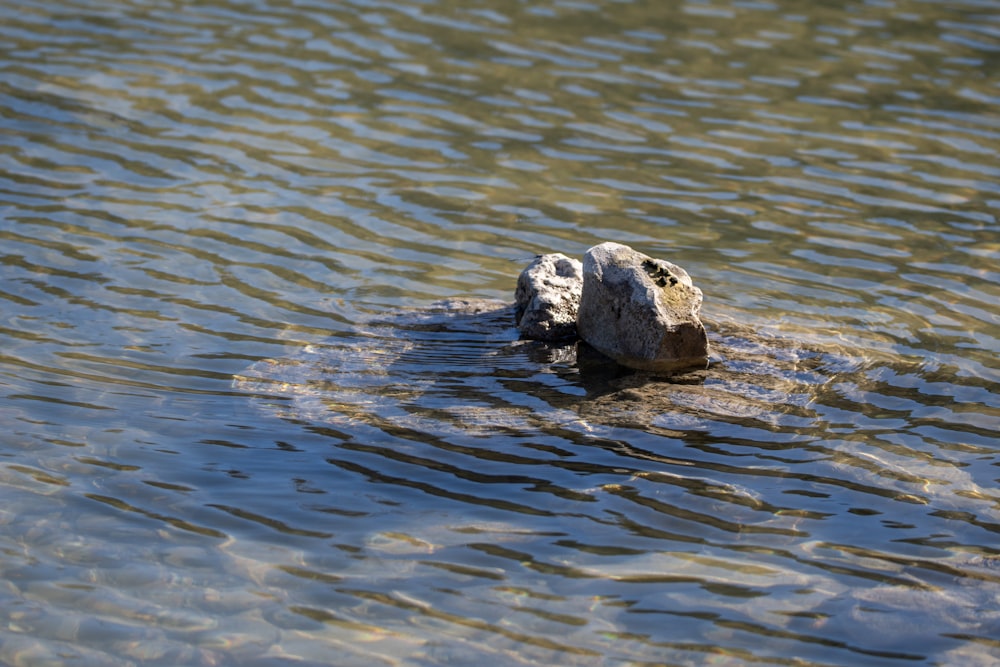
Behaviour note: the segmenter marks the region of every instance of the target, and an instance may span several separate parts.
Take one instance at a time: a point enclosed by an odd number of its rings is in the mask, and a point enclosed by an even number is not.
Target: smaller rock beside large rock
[[[703,293],[693,283],[685,270],[669,262],[651,258],[625,245],[609,242],[592,247],[584,256],[582,293],[577,316],[578,335],[592,347],[623,365],[638,369],[665,372],[706,365],[708,357],[707,333],[699,317]]]
[[[583,282],[581,262],[559,253],[540,255],[523,270],[518,279],[516,291],[516,323],[523,337],[536,340],[548,341],[569,340],[577,337],[577,314]]]

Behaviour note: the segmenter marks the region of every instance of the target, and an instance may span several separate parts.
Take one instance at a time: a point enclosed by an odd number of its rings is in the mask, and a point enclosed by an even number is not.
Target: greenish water
[[[0,2],[0,664],[18,665],[800,665],[994,665],[1000,658],[1000,235],[1000,12],[994,2],[434,2],[52,2]],[[521,343],[502,317],[456,318],[425,310],[441,298],[511,299],[518,271],[538,252],[575,254],[609,239],[682,265],[703,291],[714,353],[710,369],[666,380],[616,372],[567,348]]]

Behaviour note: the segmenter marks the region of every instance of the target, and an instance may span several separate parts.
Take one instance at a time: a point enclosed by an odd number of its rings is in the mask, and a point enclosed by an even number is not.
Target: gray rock
[[[558,253],[539,256],[523,270],[518,279],[516,291],[516,322],[522,337],[536,340],[549,341],[572,339],[577,336],[576,323],[583,282],[581,262]]]
[[[651,258],[624,245],[608,242],[590,248],[584,256],[583,269],[583,286],[577,318],[578,334],[585,342],[622,365],[644,370],[666,372],[706,365],[708,356],[707,332],[699,318],[703,292],[693,284],[686,270],[669,262]]]

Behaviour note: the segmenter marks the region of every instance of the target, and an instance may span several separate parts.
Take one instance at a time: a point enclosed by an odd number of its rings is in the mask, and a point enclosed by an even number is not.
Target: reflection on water
[[[51,1],[0,4],[0,456],[0,663],[18,665],[237,665],[645,664],[990,665],[1000,658],[1000,414],[998,354],[998,21],[990,3],[909,1],[825,5],[791,2],[625,2],[199,3],[170,7],[147,3]],[[429,307],[444,298],[510,299],[518,271],[539,251],[575,255],[608,239],[684,265],[704,292],[714,351],[711,368],[668,379],[620,371],[579,349],[518,341],[503,309],[470,314]]]

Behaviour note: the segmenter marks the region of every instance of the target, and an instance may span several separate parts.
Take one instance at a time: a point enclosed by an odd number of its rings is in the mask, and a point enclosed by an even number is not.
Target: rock
[[[693,283],[685,270],[669,262],[651,258],[624,245],[608,242],[590,248],[583,258],[583,287],[577,317],[577,332],[585,342],[622,365],[644,370],[666,372],[707,365],[708,355],[707,333],[699,317],[703,293]]]
[[[516,322],[522,337],[536,340],[551,341],[572,339],[577,336],[576,323],[583,282],[581,262],[558,253],[540,255],[523,270],[518,279],[516,291]]]

